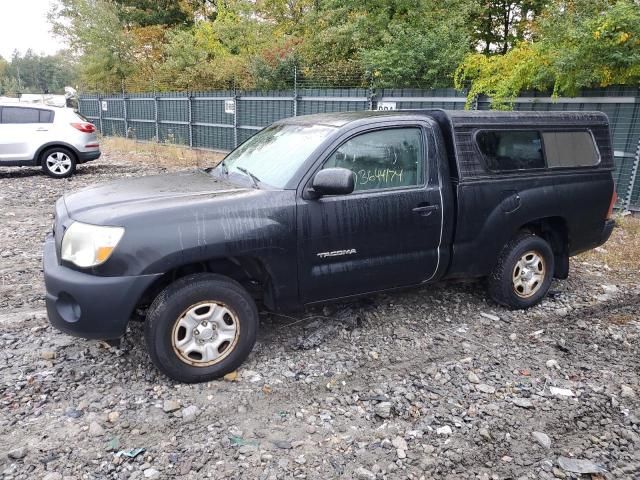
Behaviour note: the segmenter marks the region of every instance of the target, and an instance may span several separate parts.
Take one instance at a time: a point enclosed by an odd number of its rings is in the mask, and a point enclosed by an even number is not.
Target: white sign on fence
[[[108,105],[107,101],[101,101],[101,107],[102,111],[108,111]]]
[[[380,111],[389,111],[396,110],[396,102],[378,102],[377,105],[377,110]]]
[[[225,113],[230,114],[234,114],[235,112],[235,101],[232,99],[228,99],[230,100],[225,100]]]

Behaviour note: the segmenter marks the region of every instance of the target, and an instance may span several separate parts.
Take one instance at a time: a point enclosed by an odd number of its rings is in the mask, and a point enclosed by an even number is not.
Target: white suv
[[[69,108],[54,107],[41,104],[0,103],[0,166],[41,166],[45,173],[56,178],[63,178],[74,174],[77,164],[100,158],[100,153],[95,126]]]

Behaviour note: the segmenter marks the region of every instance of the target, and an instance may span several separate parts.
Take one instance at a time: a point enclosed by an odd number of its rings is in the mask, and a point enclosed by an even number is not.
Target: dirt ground
[[[626,216],[605,246],[572,259],[569,280],[555,282],[547,301],[528,311],[508,311],[488,301],[482,282],[438,285],[331,306],[289,317],[263,315],[257,348],[233,379],[196,385],[177,384],[157,373],[146,356],[140,323],[133,323],[120,349],[59,333],[47,324],[41,266],[42,239],[51,228],[54,201],[62,194],[97,182],[215,164],[221,155],[110,140],[101,159],[80,167],[77,175],[67,180],[50,179],[36,169],[0,168],[0,477],[7,479],[144,479],[149,478],[304,479],[461,479],[640,478],[640,221]]]

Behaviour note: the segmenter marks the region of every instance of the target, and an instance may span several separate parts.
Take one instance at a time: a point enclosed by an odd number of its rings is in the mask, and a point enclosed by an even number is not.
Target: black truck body
[[[604,244],[612,230],[611,210],[614,201],[613,156],[607,115],[595,112],[478,112],[431,110],[426,111],[367,112],[314,115],[283,120],[270,128],[324,128],[322,139],[305,158],[287,172],[286,183],[275,186],[238,171],[230,173],[223,164],[215,169],[129,179],[97,186],[66,195],[57,202],[54,231],[45,241],[44,267],[49,319],[59,329],[82,337],[112,339],[122,336],[135,309],[148,307],[170,284],[188,275],[214,273],[234,280],[270,309],[277,311],[452,278],[501,277],[496,266],[507,259],[506,247],[524,233],[546,241],[554,257],[540,264],[540,272],[551,267],[548,277],[567,278],[570,256]],[[124,233],[106,262],[83,268],[61,258],[63,234],[75,222],[91,225],[121,227]],[[344,180],[343,168],[352,169],[353,193],[335,194],[319,187],[318,171],[329,168],[325,176]],[[388,135],[392,144],[381,153],[382,141],[375,140],[376,132]],[[388,158],[391,167],[416,156],[418,162],[406,161],[407,169],[378,166]],[[530,306],[525,302],[512,304],[497,293],[494,298],[510,307]]]

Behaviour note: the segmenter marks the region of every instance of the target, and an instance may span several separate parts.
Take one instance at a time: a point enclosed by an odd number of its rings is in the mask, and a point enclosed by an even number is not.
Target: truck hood
[[[214,177],[202,170],[132,178],[91,186],[64,196],[64,201],[69,217],[75,220],[96,224],[109,225],[124,217],[143,212],[149,213],[159,209],[188,208],[191,203],[218,197],[226,197],[246,193],[251,189]]]

